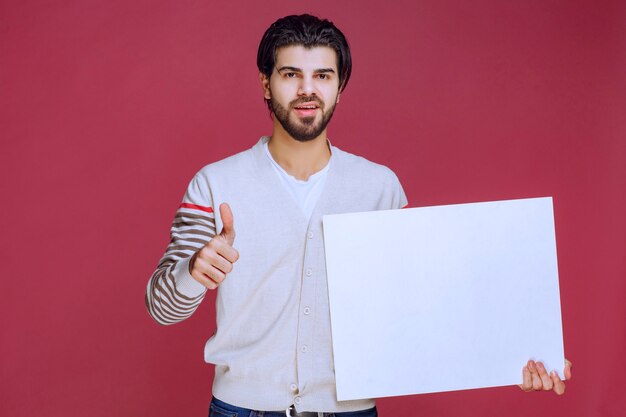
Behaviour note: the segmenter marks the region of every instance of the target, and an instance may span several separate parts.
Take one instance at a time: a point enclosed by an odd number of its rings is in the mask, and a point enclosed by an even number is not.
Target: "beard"
[[[335,103],[325,112],[326,107],[324,102],[316,98],[304,99],[297,99],[289,103],[289,107],[285,108],[276,100],[273,97],[270,99],[271,109],[274,115],[286,132],[297,141],[304,142],[312,140],[319,136],[325,129],[332,117],[335,107]],[[299,118],[296,122],[290,119],[291,110],[298,106],[309,102],[313,102],[318,104],[322,117],[316,124],[316,116],[311,117]]]

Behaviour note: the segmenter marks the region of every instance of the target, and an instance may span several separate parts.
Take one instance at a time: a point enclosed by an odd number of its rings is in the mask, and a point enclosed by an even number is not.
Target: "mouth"
[[[300,116],[303,117],[311,117],[315,115],[320,106],[318,103],[312,102],[305,102],[307,103],[302,103],[297,105],[293,107],[295,112]]]

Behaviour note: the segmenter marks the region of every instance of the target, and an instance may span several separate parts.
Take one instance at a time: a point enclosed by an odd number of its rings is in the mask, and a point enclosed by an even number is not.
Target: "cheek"
[[[337,89],[330,89],[327,91],[325,91],[323,99],[327,105],[331,105],[337,103],[338,93]]]
[[[278,101],[283,102],[285,101],[285,96],[284,91],[283,91],[279,89],[272,89],[271,92],[273,98]]]
[[[331,103],[335,103],[339,94],[339,87],[337,83],[331,83],[320,87],[320,93],[323,94],[323,98],[326,102]]]
[[[286,100],[294,96],[292,95],[297,93],[297,87],[285,82],[281,82],[278,80],[271,79],[269,86],[272,97],[279,100]]]

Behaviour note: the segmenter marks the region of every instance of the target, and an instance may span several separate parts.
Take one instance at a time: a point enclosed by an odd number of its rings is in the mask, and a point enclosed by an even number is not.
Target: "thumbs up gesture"
[[[233,215],[228,203],[222,203],[219,208],[223,226],[221,232],[212,239],[194,254],[191,259],[189,269],[190,273],[194,279],[209,289],[215,289],[223,282],[227,274],[231,272],[233,268],[233,264],[238,260],[239,254],[237,250],[232,247],[235,239],[235,232],[233,224]]]

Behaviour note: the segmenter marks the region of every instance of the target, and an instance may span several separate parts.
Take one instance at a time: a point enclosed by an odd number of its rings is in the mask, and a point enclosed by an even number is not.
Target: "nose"
[[[303,96],[307,96],[315,94],[315,88],[313,80],[311,77],[303,77],[301,80],[298,91],[298,94]]]

